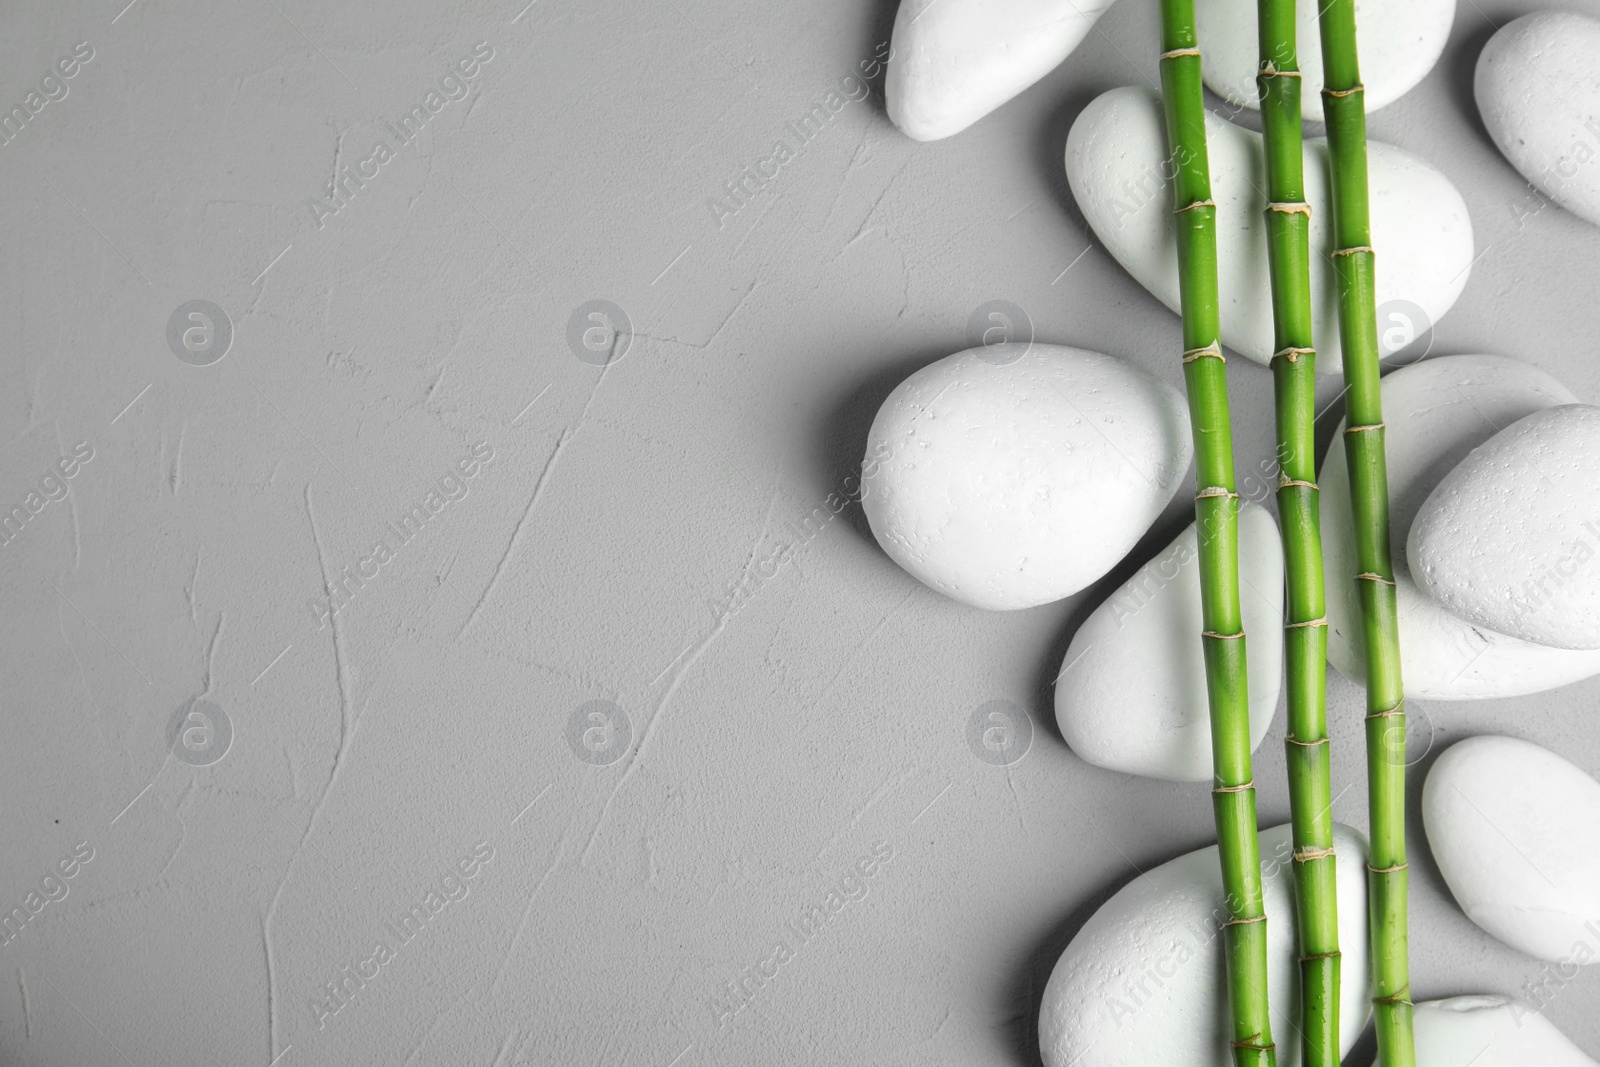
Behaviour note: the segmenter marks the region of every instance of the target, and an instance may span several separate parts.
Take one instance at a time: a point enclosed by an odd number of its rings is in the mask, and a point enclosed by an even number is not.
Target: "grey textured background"
[[[877,404],[908,371],[963,346],[968,314],[998,297],[1027,309],[1041,339],[1110,351],[1178,381],[1178,323],[1086,237],[1059,163],[1070,121],[1098,91],[1154,77],[1154,5],[1123,0],[1066,66],[956,139],[917,146],[887,124],[878,82],[720,228],[706,202],[889,37],[893,3],[680,0],[361,3],[42,0],[9,7],[0,41],[0,100],[8,109],[81,40],[95,55],[1,156],[5,342],[0,384],[0,495],[8,509],[78,440],[95,456],[1,555],[6,743],[0,771],[0,904],[10,909],[79,841],[95,856],[0,958],[0,1064],[284,1064],[1032,1064],[1041,984],[1074,929],[1136,870],[1208,842],[1206,789],[1136,780],[1085,766],[1055,733],[1049,688],[1075,625],[1183,523],[1180,501],[1118,572],[1072,601],[1008,615],[969,610],[920,587],[875,548],[857,506],[806,533],[798,528],[850,474]],[[1482,258],[1431,351],[1505,353],[1551,370],[1586,400],[1600,399],[1600,233],[1551,208],[1518,228],[1523,183],[1486,140],[1471,99],[1471,68],[1492,27],[1531,4],[1464,0],[1444,60],[1417,91],[1372,118],[1372,134],[1418,152],[1455,178],[1472,211]],[[1415,821],[1413,960],[1417,996],[1517,991],[1543,969],[1479,932],[1448,900]],[[1414,706],[1417,753],[1474,733],[1507,731],[1600,772],[1594,682],[1519,701]],[[894,856],[733,1024],[720,1029],[707,1003],[878,840]],[[306,601],[481,440],[496,458],[321,631]],[[307,1002],[480,841],[494,859],[320,1031]],[[494,49],[465,100],[450,103],[321,229],[307,204],[481,41]],[[1359,690],[1334,676],[1330,692],[1339,819],[1364,824]],[[980,763],[964,742],[972,710],[1000,698],[1032,711],[1033,750],[1009,769]],[[209,368],[181,364],[164,342],[169,314],[190,299],[214,300],[234,323],[232,350]],[[572,309],[596,297],[623,307],[636,335],[624,358],[602,369],[578,361],[564,339]],[[200,695],[225,710],[234,738],[220,762],[193,768],[168,753],[173,712]],[[564,740],[572,711],[599,698],[625,709],[632,747],[605,767],[579,762]],[[1271,454],[1269,373],[1232,362],[1240,464]],[[1600,987],[1586,974],[1562,988],[1547,1014],[1591,1053],[1600,1052]],[[1258,758],[1263,822],[1286,819],[1280,718]],[[728,583],[787,545],[793,555],[730,614],[716,611]]]

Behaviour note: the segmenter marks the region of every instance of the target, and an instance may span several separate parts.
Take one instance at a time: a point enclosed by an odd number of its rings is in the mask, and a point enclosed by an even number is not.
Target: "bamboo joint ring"
[[[1237,498],[1238,494],[1223,487],[1217,486],[1211,486],[1204,489],[1197,493],[1195,499],[1197,500],[1213,498]]]

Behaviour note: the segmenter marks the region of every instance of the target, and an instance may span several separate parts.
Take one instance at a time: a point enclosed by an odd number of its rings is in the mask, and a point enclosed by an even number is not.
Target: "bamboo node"
[[[1226,359],[1218,342],[1214,341],[1203,347],[1184,350],[1182,362],[1186,364],[1205,358],[1214,358],[1226,363]]]
[[[1246,925],[1266,922],[1266,915],[1262,915],[1253,917],[1229,919],[1223,922],[1222,926],[1241,925]]]
[[[1385,428],[1386,423],[1380,422],[1379,423],[1358,425],[1349,427],[1345,430],[1345,434],[1350,434],[1381,430]]]
[[[1298,362],[1300,356],[1305,355],[1315,356],[1315,349],[1308,347],[1299,347],[1291,346],[1279,350],[1273,353],[1271,359],[1285,358],[1292,363]]]
[[[1365,246],[1354,246],[1335,250],[1333,255],[1338,256],[1346,256],[1364,253],[1369,254],[1375,254],[1375,250],[1371,245]]]
[[[1405,714],[1403,699],[1391,707],[1367,714],[1365,719],[1377,719],[1395,717],[1403,717]]]
[[[1279,480],[1278,488],[1281,489],[1293,487],[1303,487],[1318,490],[1319,486],[1315,482],[1284,477]]]
[[[1229,794],[1240,793],[1254,790],[1254,783],[1252,779],[1240,785],[1232,786],[1218,786],[1213,788],[1212,792],[1215,794]]]
[[[1270,1053],[1275,1051],[1275,1044],[1268,1042],[1264,1044],[1259,1044],[1252,1040],[1233,1041],[1232,1047],[1237,1050],[1252,1051],[1266,1053]]]
[[[1324,627],[1328,626],[1328,620],[1325,616],[1314,619],[1284,624],[1286,629],[1317,627]]]
[[[1335,849],[1330,848],[1312,848],[1297,850],[1293,853],[1294,862],[1309,862],[1320,859],[1335,856]]]
[[[1311,206],[1305,202],[1268,202],[1268,211],[1286,214],[1303,214],[1309,218],[1311,214]]]
[[[1292,744],[1300,747],[1311,748],[1329,744],[1331,739],[1325,737],[1312,741],[1304,741],[1291,737],[1285,737],[1286,744]]]
[[[1237,493],[1220,486],[1211,486],[1203,489],[1196,494],[1195,500],[1215,498],[1232,498],[1237,499],[1238,495]]]
[[[1343,98],[1362,93],[1364,92],[1364,85],[1359,83],[1348,89],[1341,90],[1323,89],[1322,94],[1327,97],[1336,99]]]
[[[1378,868],[1368,865],[1368,872],[1375,874],[1386,874],[1404,871],[1408,869],[1408,863],[1402,863],[1390,867]]]
[[[1204,199],[1194,201],[1184,206],[1175,208],[1173,214],[1179,214],[1184,213],[1192,210],[1209,207],[1214,209],[1216,206],[1215,201],[1211,199]]]
[[[1202,54],[1198,47],[1184,48],[1176,49],[1162,53],[1160,60],[1164,60],[1180,58],[1190,56],[1198,57]]]
[[[1307,962],[1324,959],[1337,959],[1342,957],[1342,952],[1336,950],[1331,952],[1301,956],[1299,962]]]
[[[1375,583],[1392,587],[1396,585],[1395,581],[1373,572],[1362,572],[1355,576],[1355,581],[1370,581]]]
[[[1270,59],[1261,63],[1258,74],[1262,78],[1285,77],[1298,78],[1302,76],[1300,71],[1278,68]]]
[[[1220,640],[1231,640],[1242,639],[1246,636],[1243,631],[1228,633],[1208,630],[1202,632],[1202,637]]]

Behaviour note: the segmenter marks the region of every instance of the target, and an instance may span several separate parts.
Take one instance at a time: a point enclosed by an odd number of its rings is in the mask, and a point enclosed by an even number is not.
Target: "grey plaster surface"
[[[1050,687],[1075,626],[1183,524],[1181,501],[1106,581],[1070,601],[1007,615],[967,609],[920,586],[879,552],[855,503],[832,518],[879,401],[911,370],[963,346],[973,308],[998,297],[1025,308],[1040,339],[1109,351],[1178,381],[1178,322],[1086,236],[1059,162],[1070,121],[1100,90],[1154,78],[1154,5],[1123,0],[1062,69],[967,133],[931,146],[907,141],[884,118],[880,76],[737,211],[708,207],[831,89],[843,93],[888,38],[893,3],[667,0],[316,4],[300,0],[72,0],[9,4],[0,36],[0,104],[16,104],[81,41],[94,54],[1,153],[0,504],[9,510],[80,441],[93,455],[1,554],[5,742],[0,767],[0,907],[17,905],[82,842],[93,855],[0,955],[0,1064],[196,1064],[1032,1064],[1038,997],[1056,955],[1097,904],[1143,869],[1212,839],[1206,790],[1109,774],[1075,758],[1055,729]],[[1525,184],[1489,143],[1471,102],[1471,68],[1492,27],[1532,4],[1466,0],[1442,63],[1415,92],[1372,117],[1371,135],[1415,150],[1454,177],[1472,211],[1481,259],[1430,351],[1503,353],[1549,369],[1589,402],[1600,399],[1600,232],[1553,208],[1518,222]],[[1546,969],[1481,933],[1457,909],[1429,861],[1414,810],[1413,959],[1416,997],[1522,990]],[[1600,772],[1596,680],[1535,698],[1413,707],[1418,755],[1474,733],[1510,732]],[[893,855],[725,1026],[711,1002],[876,845]],[[1365,825],[1359,688],[1330,679],[1338,819]],[[1011,767],[981,763],[965,740],[974,709],[1000,699],[1032,714],[1032,749]],[[1230,363],[1241,463],[1272,453],[1270,374],[1240,359]],[[174,310],[195,299],[220,306],[233,330],[229,351],[207,367],[180,362],[167,341]],[[568,320],[591,299],[622,308],[633,332],[621,360],[575,356]],[[198,697],[226,715],[232,738],[213,764],[175,756],[168,727]],[[1592,1054],[1600,1054],[1600,987],[1588,973],[1560,984],[1546,1014]],[[1263,823],[1287,819],[1280,715],[1257,760]],[[325,992],[382,940],[398,947],[334,1015]],[[437,488],[438,513],[381,564],[372,545]],[[446,901],[403,944],[389,929],[433,891]],[[354,592],[326,619],[308,605],[338,581]],[[441,78],[483,44],[462,98]],[[395,131],[415,105],[427,114],[412,144]],[[627,717],[580,721],[598,699]],[[340,181],[343,207],[311,207]],[[481,442],[493,461],[457,468]]]

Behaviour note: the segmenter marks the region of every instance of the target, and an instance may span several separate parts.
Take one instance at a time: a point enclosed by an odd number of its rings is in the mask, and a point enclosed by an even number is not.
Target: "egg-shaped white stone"
[[[1408,93],[1433,69],[1443,52],[1455,15],[1455,0],[1409,0],[1403,4],[1375,0],[1355,0],[1358,49],[1366,110],[1369,114]],[[1196,13],[1205,85],[1236,107],[1255,109],[1260,106],[1256,78],[1260,65],[1256,0],[1196,0]],[[1323,122],[1322,95],[1323,79],[1317,4],[1297,4],[1296,53],[1302,77],[1302,115],[1306,120]]]
[[[1417,1067],[1600,1067],[1530,1005],[1504,997],[1467,995],[1420,1003],[1414,1007],[1413,1025]]]
[[[1197,525],[1191,523],[1168,547],[1143,566],[1089,616],[1074,636],[1056,683],[1055,704],[1058,722],[1068,745],[1085,761],[1120,772],[1181,781],[1203,781],[1212,778],[1211,734],[1203,652]],[[1279,530],[1270,512],[1247,502],[1239,513],[1238,548],[1241,606],[1247,645],[1251,749],[1258,748],[1270,725],[1279,696],[1283,665],[1284,564]]]
[[[1179,280],[1168,150],[1161,103],[1153,92],[1141,86],[1108,90],[1088,105],[1076,120],[1067,139],[1065,163],[1070,189],[1098,239],[1134,278],[1170,309],[1179,309]],[[1472,227],[1465,203],[1448,177],[1417,156],[1381,142],[1369,142],[1369,175],[1372,243],[1377,255],[1376,298],[1381,320],[1391,307],[1413,308],[1434,324],[1452,307],[1467,282],[1473,258]],[[1265,365],[1275,349],[1267,250],[1262,136],[1207,113],[1206,125],[1213,198],[1217,205],[1218,273],[1222,341],[1227,347]],[[1311,205],[1312,318],[1320,371],[1333,372],[1341,367],[1337,313],[1337,282],[1329,262],[1333,251],[1326,141],[1311,138],[1305,146],[1306,201]],[[1408,345],[1412,338],[1401,331],[1382,331],[1379,346],[1385,355]]]
[[[928,141],[952,136],[1028,88],[1062,62],[1086,36],[1112,0],[902,0],[895,18],[885,84],[888,116],[902,131],[918,141]]]
[[[966,604],[997,610],[1025,608],[1067,597],[1099,579],[1139,541],[1184,481],[1192,452],[1187,406],[1176,389],[1132,364],[1110,356],[1064,346],[1014,342],[959,352],[914,372],[886,398],[872,425],[862,471],[863,506],[878,543],[900,566],[931,587]]]
[[[1421,588],[1447,609],[1465,619],[1529,641],[1564,649],[1600,650],[1600,514],[1600,407],[1575,404],[1546,409],[1524,417],[1472,451],[1429,495],[1412,524],[1407,543],[1408,563]]]
[[[1124,1067],[1131,1064],[1169,1064],[1187,1067],[1229,1067],[1229,1014],[1220,927],[1224,898],[1217,848],[1213,845],[1179,857],[1135,877],[1094,913],[1059,957],[1043,995],[1039,1021],[1041,1052],[1046,1067]],[[1298,974],[1291,827],[1282,825],[1259,834],[1267,931],[1270,1020],[1281,1067],[1297,1067],[1300,1060],[1293,1021],[1298,1015]],[[1336,823],[1334,836],[1341,967],[1340,1025],[1341,1053],[1349,1052],[1370,1014],[1367,967],[1365,839],[1356,831]]]
[[[1549,10],[1529,14],[1501,26],[1480,54],[1475,77],[1475,95],[1485,127],[1505,157],[1545,197],[1591,223],[1600,224],[1600,66],[1594,58],[1600,53],[1600,20],[1570,11]],[[1545,201],[1537,197],[1513,207],[1524,215],[1540,212]]]
[[[1430,769],[1423,790],[1422,808],[1429,848],[1456,901],[1474,922],[1501,940],[1530,955],[1547,961],[1587,963],[1600,956],[1600,784],[1579,768],[1540,746],[1511,737],[1483,736],[1462,741],[1444,752]]]
[[[1576,401],[1572,393],[1553,378],[1529,364],[1491,355],[1436,356],[1394,371],[1382,379],[1387,471],[1391,506],[1391,548],[1397,591],[1403,681],[1407,695],[1418,699],[1455,700],[1515,696],[1548,690],[1600,673],[1600,653],[1550,648],[1501,634],[1457,617],[1417,587],[1406,561],[1406,543],[1415,515],[1434,488],[1467,455],[1503,427],[1535,411]],[[1364,678],[1364,656],[1348,480],[1341,423],[1319,472],[1330,663],[1358,685]]]

